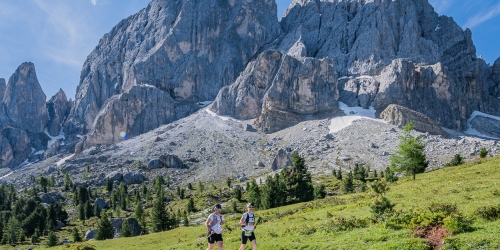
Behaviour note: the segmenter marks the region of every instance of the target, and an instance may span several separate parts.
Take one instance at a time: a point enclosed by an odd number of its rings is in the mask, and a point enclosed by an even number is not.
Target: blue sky
[[[121,20],[135,13],[146,6],[151,0],[0,0],[0,33],[3,37],[0,41],[0,78],[8,79],[21,63],[29,61],[35,63],[38,79],[48,99],[62,87],[68,97],[74,99],[76,88],[79,81],[81,68],[87,56],[95,47],[98,43],[99,39]],[[428,0],[439,14],[450,16],[462,27],[469,27],[472,31],[478,55],[482,55],[485,60],[491,64],[500,56],[500,0]],[[292,0],[277,0],[278,8],[279,19]]]

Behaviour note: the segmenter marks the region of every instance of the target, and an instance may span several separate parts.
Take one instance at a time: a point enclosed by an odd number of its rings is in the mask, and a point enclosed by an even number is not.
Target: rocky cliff
[[[280,23],[285,35],[277,48],[294,55],[322,58],[332,58],[339,75],[340,100],[351,106],[367,107],[373,105],[380,114],[390,103],[396,103],[425,114],[443,126],[454,129],[465,129],[467,119],[475,109],[486,113],[500,115],[500,106],[497,96],[488,91],[500,82],[487,78],[491,69],[483,60],[476,57],[470,30],[462,30],[451,17],[439,16],[427,0],[360,1],[294,0]]]
[[[45,133],[46,130],[52,136],[58,135],[63,121],[67,115],[68,111],[71,106],[71,102],[67,100],[63,91],[61,90],[46,103],[46,96],[41,87],[38,81],[33,63],[22,63],[10,78],[7,85],[4,79],[0,79],[0,95],[2,98],[0,105],[0,168],[7,167],[15,167],[24,162],[29,158],[30,162],[43,159],[42,153],[48,146],[49,137]]]
[[[63,90],[61,88],[57,94],[52,97],[47,103],[47,107],[48,119],[47,129],[48,133],[52,136],[56,136],[60,134],[62,128],[61,126],[69,114],[71,108],[72,102],[68,100]]]
[[[222,88],[211,109],[221,115],[228,115],[240,119],[252,119],[257,118],[254,125],[266,132],[275,132],[284,128],[294,125],[303,120],[308,116],[332,115],[338,109],[338,96],[336,72],[331,59],[297,58],[279,51],[267,50],[248,65],[246,69],[231,86]]]
[[[205,1],[167,0],[154,0],[147,7],[136,14],[122,21],[100,40],[99,44],[88,57],[83,67],[80,84],[77,89],[75,103],[65,128],[66,133],[86,133],[90,131],[95,135],[93,142],[97,143],[118,138],[117,132],[111,129],[116,125],[121,126],[118,130],[135,135],[146,132],[158,126],[186,116],[199,109],[195,102],[213,100],[221,88],[232,83],[250,60],[265,46],[276,38],[281,31],[276,16],[277,7],[273,0],[241,1],[227,1],[209,0]],[[132,125],[130,121],[156,115],[156,120],[146,126]],[[103,125],[103,117],[115,117],[114,122],[124,118],[129,121]],[[165,108],[166,113],[152,113],[160,110],[144,110],[155,106]],[[106,138],[96,139],[99,134]]]

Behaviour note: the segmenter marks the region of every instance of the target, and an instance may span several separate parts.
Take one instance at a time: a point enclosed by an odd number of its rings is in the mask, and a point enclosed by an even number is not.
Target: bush
[[[328,222],[323,226],[322,226],[324,231],[329,232],[334,232],[347,231],[352,230],[358,228],[363,228],[368,226],[368,222],[370,222],[366,219],[359,219],[355,217],[347,218],[341,217],[337,217]]]
[[[378,198],[374,200],[373,204],[371,204],[369,205],[372,216],[373,214],[375,218],[380,219],[382,215],[386,213],[390,213],[395,205],[396,204],[391,204],[391,203],[387,197],[383,196],[382,195],[380,199]]]
[[[480,158],[484,158],[486,157],[488,153],[487,149],[483,147],[483,149],[482,147],[479,153]]]
[[[491,221],[500,218],[500,205],[495,205],[497,206],[485,206],[477,208],[474,213],[477,216],[483,219]]]
[[[448,167],[452,166],[456,166],[460,165],[464,163],[463,158],[460,154],[456,154],[454,157],[449,163],[448,163],[444,165]]]
[[[464,217],[461,213],[457,213],[452,215],[451,215],[443,219],[443,223],[446,230],[451,233],[454,234],[458,234],[460,233],[472,231],[472,228],[473,220],[469,218]]]

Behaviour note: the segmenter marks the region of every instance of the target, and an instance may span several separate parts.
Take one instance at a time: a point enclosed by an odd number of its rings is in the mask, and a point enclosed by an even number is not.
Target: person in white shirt
[[[214,247],[215,242],[217,242],[217,245],[219,250],[223,250],[223,240],[222,235],[223,227],[222,229],[223,220],[223,216],[221,215],[222,207],[219,203],[214,206],[214,212],[208,216],[207,221],[206,219],[205,225],[207,228],[208,232],[207,236],[209,245],[208,246],[207,250],[212,250]]]
[[[242,231],[241,240],[242,243],[239,249],[240,250],[244,250],[247,242],[249,239],[252,245],[252,250],[256,250],[257,249],[256,238],[254,232],[256,228],[255,220],[255,216],[253,212],[254,207],[252,203],[248,203],[247,206],[247,212],[244,213],[241,218],[239,223],[242,227]]]

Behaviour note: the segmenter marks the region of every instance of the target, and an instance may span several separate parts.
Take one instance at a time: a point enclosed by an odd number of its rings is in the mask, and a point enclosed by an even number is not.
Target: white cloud
[[[500,3],[497,3],[496,6],[495,6],[485,13],[479,13],[474,16],[473,17],[468,19],[468,20],[464,26],[467,28],[472,28],[495,17],[499,15],[500,15]]]
[[[95,5],[97,4],[97,0],[91,0],[91,2],[94,6]]]

